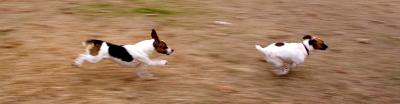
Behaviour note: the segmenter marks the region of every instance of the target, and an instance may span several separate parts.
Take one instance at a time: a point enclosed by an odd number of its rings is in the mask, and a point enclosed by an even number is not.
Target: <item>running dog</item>
[[[143,66],[149,66],[164,65],[168,62],[165,60],[152,60],[148,57],[155,51],[159,53],[168,55],[172,54],[174,50],[168,47],[164,41],[160,40],[155,30],[153,28],[151,34],[152,39],[144,40],[132,45],[118,45],[100,40],[92,39],[86,41],[82,43],[86,48],[84,53],[79,55],[75,60],[73,64],[74,66],[79,67],[86,61],[94,64],[99,62],[104,59],[110,59],[115,62],[125,66],[134,67],[138,68],[137,74],[140,78],[147,79],[154,79],[153,75],[147,72]]]
[[[326,50],[328,47],[324,42],[322,39],[310,36],[311,35],[305,35],[302,42],[300,43],[287,43],[281,42],[273,43],[268,46],[264,48],[262,48],[259,44],[255,45],[256,49],[264,55],[265,55],[265,60],[269,63],[273,64],[273,72],[277,75],[279,76],[288,74],[291,69],[304,62],[306,57],[310,54],[310,51],[315,50]]]

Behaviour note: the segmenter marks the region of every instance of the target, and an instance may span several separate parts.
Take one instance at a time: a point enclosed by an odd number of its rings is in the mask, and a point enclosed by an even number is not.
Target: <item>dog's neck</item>
[[[307,39],[302,42],[302,47],[304,47],[307,53],[308,56],[310,54],[312,50],[314,50],[313,46],[309,44],[309,41],[311,40]]]

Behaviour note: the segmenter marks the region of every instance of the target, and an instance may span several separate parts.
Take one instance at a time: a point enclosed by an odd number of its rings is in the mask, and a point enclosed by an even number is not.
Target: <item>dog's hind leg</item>
[[[86,48],[85,53],[78,55],[80,56],[75,59],[73,66],[79,67],[83,64],[85,60],[91,63],[96,63],[100,61],[107,56],[107,50],[106,45],[101,45],[106,43],[99,40],[89,40],[85,42],[83,42],[83,44]]]
[[[282,67],[280,75],[285,75],[289,73],[291,69],[289,65],[290,64],[284,63],[283,67]]]
[[[103,57],[97,56],[93,56],[84,54],[80,54],[79,57],[76,58],[74,62],[73,66],[79,67],[85,62],[83,61],[87,61],[94,64],[95,63],[97,63],[103,59]]]
[[[297,65],[296,63],[295,63],[291,63],[289,66],[289,67],[292,71],[293,68],[294,70]]]
[[[285,75],[289,73],[290,71],[290,69],[289,68],[281,67],[273,67],[275,68],[271,71],[275,72],[273,73],[279,76]]]
[[[283,68],[282,72],[283,70],[282,74],[285,75],[289,73],[291,69],[291,64],[289,63],[284,63]]]
[[[272,64],[273,64],[273,68],[272,72],[274,72],[274,74],[279,76],[287,74],[289,71],[289,69],[288,68],[284,68],[284,62],[282,60],[270,58],[266,58],[267,62],[268,62]]]
[[[72,65],[76,67],[79,67],[83,64],[86,57],[82,54],[77,57]]]
[[[86,55],[86,61],[87,61],[93,64],[100,62],[103,58],[102,57],[94,56]]]

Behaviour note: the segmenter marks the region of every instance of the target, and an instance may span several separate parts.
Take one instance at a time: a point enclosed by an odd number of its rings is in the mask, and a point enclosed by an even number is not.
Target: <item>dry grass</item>
[[[13,31],[0,31],[0,104],[29,103],[51,104],[58,103],[89,103],[93,104],[128,103],[140,104],[181,103],[190,104],[255,103],[285,104],[306,103],[354,103],[391,104],[400,103],[400,69],[400,48],[397,48],[400,43],[399,35],[400,31],[400,2],[388,0],[375,1],[355,0],[351,1],[341,0],[329,1],[307,0],[300,1],[284,0],[229,0],[213,1],[181,0],[175,1],[163,0],[119,0],[113,1],[99,0],[79,1],[75,0],[67,1],[0,1],[0,29],[9,29]],[[161,38],[167,42],[169,46],[174,48],[176,52],[171,56],[166,56],[154,54],[156,58],[161,58],[169,60],[169,65],[161,67],[151,67],[150,71],[162,79],[153,81],[146,81],[138,80],[134,69],[123,67],[108,61],[104,61],[97,65],[86,64],[81,68],[74,68],[69,65],[82,50],[80,42],[90,38],[97,38],[120,44],[131,44],[141,40],[150,38],[149,33],[151,28],[156,28]],[[313,51],[304,64],[299,66],[293,73],[283,77],[276,77],[269,72],[270,65],[261,60],[262,56],[254,48],[255,43],[268,44],[277,41],[298,42],[303,34],[315,34],[325,40],[330,47],[327,51]],[[226,21],[233,24],[226,26],[213,24],[213,21]],[[354,38],[363,38],[370,39],[369,44],[359,43]]]

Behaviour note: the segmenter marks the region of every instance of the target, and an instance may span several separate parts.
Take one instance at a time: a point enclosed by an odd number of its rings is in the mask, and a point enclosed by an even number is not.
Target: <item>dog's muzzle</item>
[[[173,53],[175,51],[173,49],[169,48],[167,49],[167,53],[165,54],[169,55]]]
[[[329,47],[327,45],[323,44],[322,49],[323,50],[325,50]]]

